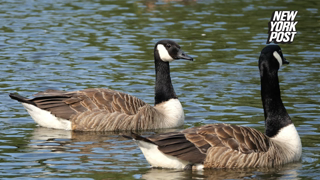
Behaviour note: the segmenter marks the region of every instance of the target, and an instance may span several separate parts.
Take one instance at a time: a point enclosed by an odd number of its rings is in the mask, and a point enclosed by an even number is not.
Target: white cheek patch
[[[282,59],[278,52],[276,50],[275,52],[274,50],[273,55],[277,60],[279,63],[279,69],[282,65]]]
[[[169,54],[167,50],[164,46],[165,45],[159,44],[158,43],[157,48],[158,52],[161,60],[166,62],[170,62],[174,60]]]

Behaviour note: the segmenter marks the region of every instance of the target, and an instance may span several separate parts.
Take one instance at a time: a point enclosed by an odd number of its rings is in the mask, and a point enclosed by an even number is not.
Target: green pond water
[[[161,1],[147,0],[115,1],[89,0],[85,1],[69,0],[53,0],[49,1],[33,0],[5,0],[0,2],[0,175],[2,179],[10,178],[25,179],[41,178],[108,179],[259,179],[319,179],[320,174],[320,28],[319,1],[277,0],[263,1],[259,0],[193,1]],[[172,39],[179,43],[184,51],[194,57],[196,61],[175,61],[171,63],[171,76],[176,93],[183,105],[186,117],[184,128],[213,123],[230,123],[252,127],[264,132],[264,120],[260,92],[260,82],[258,66],[258,57],[268,38],[268,23],[274,10],[297,10],[297,34],[292,44],[281,44],[284,56],[291,62],[279,70],[282,99],[301,137],[303,148],[301,161],[272,169],[209,170],[196,172],[162,169],[152,169],[135,143],[120,136],[116,133],[76,132],[49,129],[40,127],[33,121],[21,104],[10,99],[8,93],[15,92],[30,97],[36,92],[48,89],[77,90],[88,88],[108,88],[129,93],[153,105],[154,99],[154,73],[153,50],[154,44],[160,39]],[[145,136],[157,132],[142,132]]]

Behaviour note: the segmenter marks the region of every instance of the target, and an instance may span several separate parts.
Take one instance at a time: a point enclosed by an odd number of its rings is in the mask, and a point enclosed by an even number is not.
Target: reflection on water
[[[151,169],[147,171],[144,175],[143,173],[142,178],[148,180],[157,180],[164,179],[168,180],[185,179],[206,179],[210,180],[219,179],[262,179],[266,178],[267,179],[297,179],[298,177],[297,169],[301,168],[301,163],[293,163],[295,164],[290,164],[284,167],[280,167],[276,169],[210,169],[202,171],[192,171],[194,172],[186,171],[169,170],[163,169]]]
[[[146,179],[161,177],[180,179],[221,179],[225,178],[264,179],[276,178],[291,179],[315,179],[319,178],[320,131],[319,127],[320,99],[320,75],[318,31],[320,27],[318,12],[318,1],[293,1],[289,3],[281,1],[195,1],[191,0],[181,1],[132,0],[128,1],[80,1],[76,0],[64,1],[20,1],[0,1],[0,50],[1,57],[0,105],[0,177],[69,178],[110,179]],[[183,105],[186,119],[184,128],[212,123],[226,123],[239,124],[264,130],[264,121],[260,93],[260,81],[257,67],[259,52],[265,45],[268,34],[268,24],[273,10],[298,10],[296,28],[298,32],[293,43],[281,45],[285,57],[289,60],[290,64],[280,69],[279,76],[283,101],[298,130],[302,140],[303,152],[301,163],[288,165],[274,169],[234,170],[211,170],[200,172],[189,172],[160,169],[151,169],[138,148],[132,141],[111,133],[77,133],[39,128],[33,121],[21,105],[9,99],[8,93],[17,92],[27,96],[46,89],[73,90],[88,88],[109,88],[126,92],[152,104],[154,100],[154,72],[153,51],[154,43],[161,39],[169,38],[177,41],[187,53],[197,58],[195,62],[189,64],[179,60],[171,63],[171,76],[176,93]],[[146,135],[159,132],[142,132]]]

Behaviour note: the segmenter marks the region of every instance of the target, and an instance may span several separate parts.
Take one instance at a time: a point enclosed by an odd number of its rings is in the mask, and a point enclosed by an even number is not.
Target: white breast
[[[302,151],[302,147],[300,138],[298,133],[294,125],[295,124],[291,124],[287,126],[282,128],[276,136],[270,139],[272,140],[278,144],[283,150],[286,157],[289,162],[296,161],[298,161],[301,157]]]
[[[161,103],[155,106],[155,107],[160,114],[161,112],[162,116],[163,120],[162,120],[164,128],[168,128],[182,126],[184,123],[184,112],[181,104],[179,100],[177,99],[171,99],[169,100]]]

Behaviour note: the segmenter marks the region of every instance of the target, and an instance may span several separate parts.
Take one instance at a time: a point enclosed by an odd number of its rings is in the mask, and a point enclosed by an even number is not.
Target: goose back
[[[91,131],[113,131],[122,130],[145,129],[154,129],[158,126],[160,126],[160,122],[153,121],[155,119],[159,119],[159,115],[153,107],[139,99],[133,96],[120,92],[108,89],[102,89],[99,88],[95,89],[87,89],[80,91],[75,91],[69,92],[54,90],[49,90],[35,94],[36,98],[27,100],[31,103],[34,104],[39,108],[50,112],[56,117],[68,120],[72,122],[72,130]]]
[[[154,143],[163,154],[175,157],[182,161],[186,161],[193,165],[199,164],[203,164],[204,168],[240,168],[273,167],[287,163],[292,161],[293,158],[287,157],[286,149],[280,146],[279,142],[269,138],[264,134],[257,130],[252,128],[240,126],[224,124],[212,124],[212,125],[190,128],[180,132],[174,132],[161,134],[148,137],[145,141]]]

